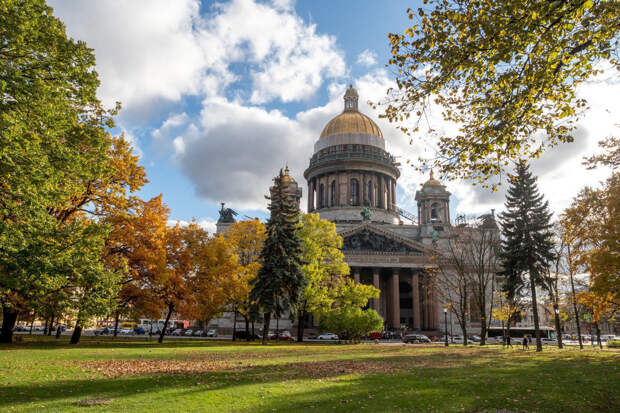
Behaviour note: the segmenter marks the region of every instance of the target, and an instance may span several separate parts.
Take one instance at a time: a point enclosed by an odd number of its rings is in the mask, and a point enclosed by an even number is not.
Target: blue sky
[[[361,110],[376,120],[378,116],[365,102],[384,98],[386,89],[393,85],[393,76],[385,66],[390,54],[387,32],[403,32],[409,22],[404,10],[420,6],[417,1],[344,1],[234,0],[223,2],[188,0],[101,0],[96,2],[61,0],[51,2],[57,16],[65,22],[70,36],[86,41],[95,50],[101,83],[100,96],[107,106],[118,100],[124,105],[117,119],[118,130],[131,139],[151,182],[140,192],[145,199],[163,193],[173,220],[189,221],[193,216],[212,231],[220,201],[249,216],[266,217],[264,195],[278,169],[288,163],[293,175],[307,192],[303,176],[313,145],[326,122],[342,110],[342,95],[348,82],[353,82],[361,94]],[[576,143],[554,150],[533,165],[540,178],[541,188],[557,212],[563,208],[583,185],[596,183],[605,176],[605,171],[585,172],[580,164],[581,156],[594,152],[596,140],[618,131],[613,122],[620,117],[612,96],[620,95],[618,81],[605,81],[584,86],[579,93],[590,100],[592,108],[579,127]],[[502,208],[504,192],[492,193],[463,182],[450,182],[452,214],[474,215]],[[432,154],[433,138],[429,136],[412,144],[391,125],[378,120],[392,154],[411,160]],[[415,212],[414,192],[427,178],[404,166],[398,188],[398,205]],[[457,129],[434,117],[433,127],[450,131]]]

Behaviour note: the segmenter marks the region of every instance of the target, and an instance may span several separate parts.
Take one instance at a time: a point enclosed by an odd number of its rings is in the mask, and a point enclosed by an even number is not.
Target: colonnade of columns
[[[346,171],[314,176],[308,180],[308,212],[327,207],[344,206],[370,206],[390,210],[395,210],[396,202],[396,180],[390,176],[376,172],[360,171]]]
[[[389,328],[399,329],[402,324],[406,324],[416,330],[435,330],[440,328],[440,305],[436,288],[429,277],[415,269],[390,268],[388,274],[375,266],[372,270],[372,284],[375,288],[382,289],[382,283],[384,287],[382,294],[385,300],[385,315],[383,311],[381,298],[371,299],[370,306],[383,316]],[[407,321],[401,324],[401,296],[400,285],[404,282],[411,286],[412,306],[412,326]],[[362,267],[353,267],[351,271],[355,282],[360,283]]]

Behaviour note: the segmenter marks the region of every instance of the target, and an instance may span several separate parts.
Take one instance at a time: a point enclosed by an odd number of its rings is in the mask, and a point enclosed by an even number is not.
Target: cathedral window
[[[336,182],[334,179],[331,184],[331,191],[330,196],[331,206],[335,206],[336,204]]]
[[[436,222],[441,221],[440,216],[440,211],[441,209],[439,204],[437,203],[433,203],[431,206],[431,222]]]
[[[360,194],[359,187],[359,183],[357,179],[353,178],[350,182],[350,191],[351,195],[350,204],[355,206],[360,204],[359,196]]]
[[[366,205],[368,205],[373,206],[372,201],[372,182],[370,179],[367,183],[367,200]]]
[[[319,189],[319,202],[320,208],[322,208],[326,206],[324,184],[320,184]]]

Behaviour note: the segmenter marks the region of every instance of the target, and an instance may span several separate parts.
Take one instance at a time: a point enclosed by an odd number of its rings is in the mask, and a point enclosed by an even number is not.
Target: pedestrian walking
[[[513,348],[512,343],[511,345],[511,340],[510,336],[507,336],[506,339],[507,347],[512,348]]]
[[[523,350],[525,350],[529,349],[528,344],[528,339],[529,338],[525,337],[523,339]]]

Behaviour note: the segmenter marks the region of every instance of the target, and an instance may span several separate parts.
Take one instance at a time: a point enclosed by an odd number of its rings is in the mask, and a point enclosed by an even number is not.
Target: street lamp
[[[449,345],[448,341],[447,318],[447,308],[444,308],[445,329],[445,346],[448,347]]]

